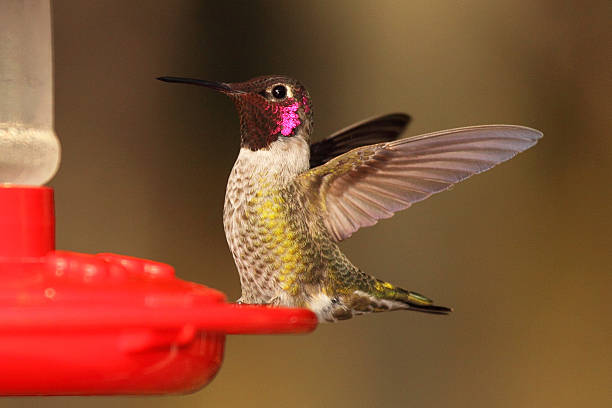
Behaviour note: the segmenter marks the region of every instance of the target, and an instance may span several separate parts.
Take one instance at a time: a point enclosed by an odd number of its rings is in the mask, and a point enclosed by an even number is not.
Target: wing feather
[[[367,119],[336,132],[320,142],[313,143],[310,147],[310,169],[319,166],[338,156],[358,147],[384,142],[388,142],[398,138],[410,121],[410,117],[402,113],[394,113]]]
[[[383,143],[358,147],[336,157],[323,164],[304,173],[298,178],[298,182],[307,184],[318,191],[312,198],[320,204],[328,230],[335,239],[340,241],[349,237],[360,228],[373,225],[380,219],[391,217],[395,212],[407,208],[413,203],[423,200],[435,193],[444,191],[456,183],[490,168],[533,146],[542,135],[539,131],[521,126],[503,125],[487,125],[454,129]]]

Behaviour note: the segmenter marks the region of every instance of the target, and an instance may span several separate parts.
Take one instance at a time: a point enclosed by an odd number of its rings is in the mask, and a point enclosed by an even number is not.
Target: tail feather
[[[453,309],[448,307],[436,305],[415,305],[407,303],[407,310],[411,310],[421,312],[435,314],[442,314],[446,315],[453,311]]]
[[[433,300],[416,292],[409,291],[386,282],[376,279],[372,289],[373,289],[372,295],[376,298],[385,301],[390,301],[396,305],[391,309],[404,309],[435,314],[447,314],[453,311],[452,309],[444,306],[435,305]]]
[[[324,294],[323,308],[320,302],[312,302],[310,307],[314,309],[321,321],[334,321],[348,319],[354,316],[367,313],[400,310],[411,310],[426,313],[444,315],[453,312],[451,308],[434,304],[433,300],[415,292],[409,291],[360,272],[356,285],[349,289],[345,288],[342,293],[333,298]]]
[[[406,296],[398,299],[407,305],[409,310],[411,310],[428,313],[439,314],[447,314],[452,312],[452,308],[450,308],[443,306],[435,305],[433,301],[426,297],[415,292],[407,292]]]

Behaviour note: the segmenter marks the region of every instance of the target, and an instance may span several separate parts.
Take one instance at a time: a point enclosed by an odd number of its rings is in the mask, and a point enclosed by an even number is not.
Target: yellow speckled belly
[[[253,233],[259,236],[260,248],[253,248],[263,259],[263,266],[270,268],[274,271],[274,277],[282,289],[292,295],[296,295],[298,290],[297,278],[305,273],[307,268],[304,250],[304,242],[300,246],[300,240],[305,242],[304,231],[300,231],[299,222],[291,217],[288,204],[278,191],[271,189],[260,189],[247,203],[247,216],[252,222]]]

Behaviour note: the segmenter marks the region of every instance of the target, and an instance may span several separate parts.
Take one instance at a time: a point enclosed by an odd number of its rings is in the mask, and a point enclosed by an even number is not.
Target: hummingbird
[[[412,118],[401,112],[374,117],[345,128],[318,142],[311,143],[313,128],[313,111],[311,98],[306,88],[297,80],[281,75],[268,75],[242,82],[230,83],[178,77],[159,77],[161,81],[203,86],[227,95],[234,103],[240,119],[240,150],[227,182],[223,216],[223,222],[227,241],[239,273],[242,292],[239,303],[308,308],[316,314],[320,322],[334,322],[370,312],[409,310],[437,314],[448,314],[453,309],[435,304],[430,298],[369,275],[353,264],[337,245],[363,227],[370,226],[475,174],[485,171],[534,145],[543,134],[537,130],[516,125],[487,125],[458,128],[398,139]]]

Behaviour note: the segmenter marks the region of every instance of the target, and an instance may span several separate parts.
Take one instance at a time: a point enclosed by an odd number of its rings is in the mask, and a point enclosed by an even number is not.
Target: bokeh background
[[[86,252],[112,251],[174,264],[180,277],[221,289],[233,300],[240,295],[239,282],[224,236],[221,219],[226,180],[239,148],[237,117],[229,100],[202,88],[165,84],[153,79],[162,74],[235,81],[269,73],[285,73],[307,84],[315,105],[317,139],[366,116],[404,110],[414,117],[407,135],[467,125],[493,123],[522,124],[543,130],[545,137],[536,147],[500,166],[359,233],[342,245],[353,261],[364,270],[431,297],[456,309],[448,318],[401,312],[363,317],[333,325],[321,325],[313,334],[302,336],[229,336],[224,364],[216,379],[205,389],[188,396],[133,398],[16,398],[0,400],[1,407],[253,407],[537,407],[610,406],[612,402],[611,248],[612,101],[612,7],[608,1],[326,1],[199,1],[53,0],[55,83],[55,128],[64,148],[61,170],[50,184],[56,189],[58,248]]]

